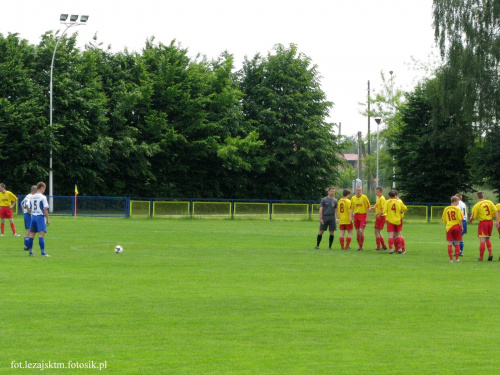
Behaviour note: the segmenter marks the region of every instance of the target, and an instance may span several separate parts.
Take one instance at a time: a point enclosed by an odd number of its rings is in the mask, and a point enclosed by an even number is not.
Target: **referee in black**
[[[338,202],[336,198],[334,198],[335,189],[332,187],[328,187],[328,196],[324,197],[321,201],[320,205],[319,214],[320,223],[319,232],[317,236],[317,244],[315,249],[319,249],[323,234],[325,230],[329,227],[330,232],[329,243],[329,249],[331,249],[334,238],[334,232],[337,228],[336,227],[336,218],[337,204]]]

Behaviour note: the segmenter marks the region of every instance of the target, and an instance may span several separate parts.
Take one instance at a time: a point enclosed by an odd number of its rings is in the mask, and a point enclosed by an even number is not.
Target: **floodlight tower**
[[[78,26],[85,25],[89,17],[88,15],[81,15],[83,16],[76,15],[60,14],[60,23],[66,26],[66,27],[61,35],[58,39],[55,46],[53,54],[51,63],[50,78],[50,110],[49,122],[51,142],[50,150],[49,173],[49,206],[51,213],[53,210],[53,168],[52,145],[53,127],[52,129],[53,121],[53,73],[55,57],[58,45],[69,28]]]

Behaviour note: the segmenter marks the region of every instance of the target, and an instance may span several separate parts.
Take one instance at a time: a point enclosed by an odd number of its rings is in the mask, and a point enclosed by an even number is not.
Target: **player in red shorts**
[[[498,212],[499,212],[499,217],[500,215],[500,203],[495,206]],[[498,226],[497,230],[498,228],[499,237],[500,239],[500,226]],[[500,261],[500,258],[499,259]]]
[[[396,199],[397,196],[395,190],[389,192],[389,198],[386,202],[384,212],[386,215],[387,226],[389,246],[389,252],[390,254],[394,253],[393,246],[395,247],[396,252],[403,253],[402,249],[402,243],[401,239],[400,234],[402,227],[402,213],[407,211],[407,207],[400,199]]]
[[[9,219],[10,225],[14,236],[19,237],[20,235],[16,233],[16,229],[14,223],[12,209],[14,208],[17,201],[17,197],[12,193],[5,188],[5,184],[0,183],[0,209],[1,227],[0,225],[1,231],[1,236],[4,236],[5,223],[5,219]]]
[[[471,224],[476,217],[479,221],[478,230],[478,237],[480,238],[479,257],[476,261],[483,261],[485,249],[487,248],[489,254],[488,261],[493,261],[492,246],[490,239],[492,233],[493,223],[493,217],[495,217],[497,229],[499,226],[499,220],[498,211],[491,201],[484,199],[484,193],[480,191],[477,192],[478,202],[474,205],[470,219]]]
[[[462,239],[463,223],[462,224],[464,217],[462,211],[458,206],[460,198],[454,195],[451,199],[451,205],[445,208],[442,216],[442,220],[446,225],[446,234],[448,245],[448,254],[451,262],[453,262],[453,244],[455,244],[455,261],[459,263],[460,249],[460,243]]]
[[[402,232],[402,229],[404,225],[404,218],[405,214],[403,211],[401,214],[401,231],[399,232],[399,236],[401,244],[401,249],[403,254],[406,254],[405,241],[405,239]],[[395,199],[399,200],[400,202],[404,204],[404,203],[398,195],[398,193],[395,189],[395,195],[396,193]]]
[[[343,197],[338,202],[337,208],[337,212],[339,220],[340,238],[339,238],[342,251],[350,249],[350,243],[352,238],[353,224],[350,218],[351,201],[348,199],[351,193],[349,189],[345,189],[343,192]],[[345,237],[345,233],[347,230],[347,237]],[[345,239],[345,245],[343,244]]]
[[[369,208],[375,210],[375,214],[374,216],[375,220],[375,224],[374,226],[375,230],[376,244],[376,251],[380,251],[381,249],[388,250],[383,237],[382,232],[384,228],[386,220],[386,217],[384,213],[385,202],[386,202],[385,198],[383,195],[383,189],[380,187],[376,187],[376,194],[377,198],[375,206]]]
[[[356,195],[351,198],[351,208],[350,212],[351,216],[351,220],[354,224],[357,234],[358,247],[358,251],[363,251],[364,235],[364,229],[366,226],[368,219],[368,211],[370,207],[370,203],[366,195],[362,194],[362,187],[357,185],[356,190]]]

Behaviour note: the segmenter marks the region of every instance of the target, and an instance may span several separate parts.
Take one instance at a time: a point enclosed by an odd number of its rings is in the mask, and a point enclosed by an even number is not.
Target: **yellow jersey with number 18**
[[[443,213],[442,218],[442,222],[446,223],[446,231],[449,231],[453,226],[458,225],[464,220],[463,214],[460,208],[457,206],[449,205],[451,206],[446,207]]]

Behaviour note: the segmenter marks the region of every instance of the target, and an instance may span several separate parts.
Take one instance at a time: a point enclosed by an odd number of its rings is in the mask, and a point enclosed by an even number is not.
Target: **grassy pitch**
[[[474,262],[478,255],[478,240],[475,235],[476,226],[470,226],[462,263],[449,263],[443,225],[406,224],[404,229],[408,255],[394,255],[374,251],[373,221],[368,224],[364,252],[340,251],[337,232],[333,250],[327,250],[328,236],[326,232],[320,250],[314,250],[318,223],[250,220],[167,220],[88,218],[53,218],[46,238],[47,250],[52,258],[42,258],[35,240],[35,258],[29,258],[22,248],[22,238],[0,237],[0,282],[2,293],[0,335],[3,344],[0,353],[0,373],[37,373],[41,370],[14,370],[15,364],[38,363],[106,363],[105,373],[119,374],[490,374],[499,371],[500,359],[497,353],[500,334],[500,293],[498,289],[500,242],[496,233],[493,238],[494,262]],[[47,368],[42,374],[97,373],[98,369],[76,370]],[[113,250],[117,244],[124,246],[124,254],[115,254]]]

